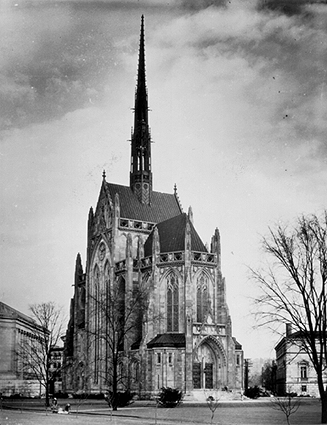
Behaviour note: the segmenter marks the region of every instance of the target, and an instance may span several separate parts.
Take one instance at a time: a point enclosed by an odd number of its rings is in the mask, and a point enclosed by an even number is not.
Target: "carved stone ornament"
[[[98,253],[98,257],[101,262],[104,258],[106,253],[106,247],[104,243],[102,242],[99,247]]]

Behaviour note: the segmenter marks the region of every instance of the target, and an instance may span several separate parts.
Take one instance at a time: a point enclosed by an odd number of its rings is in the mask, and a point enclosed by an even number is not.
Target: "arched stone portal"
[[[212,389],[220,388],[226,385],[226,357],[223,349],[213,337],[208,337],[198,347],[194,355],[193,362],[193,389]]]

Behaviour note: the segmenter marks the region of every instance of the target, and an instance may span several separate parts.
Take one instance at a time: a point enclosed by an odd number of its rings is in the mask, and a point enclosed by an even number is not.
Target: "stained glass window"
[[[175,274],[172,273],[168,276],[167,281],[167,332],[178,332],[179,328],[179,293],[178,280]]]
[[[198,278],[197,287],[197,322],[203,322],[209,310],[209,303],[208,282],[208,278],[204,275],[203,274]]]
[[[100,272],[97,264],[94,269],[94,301],[93,299],[94,305],[94,329],[96,337],[94,343],[94,382],[98,384],[99,372],[99,366],[100,346],[100,342],[98,337],[99,325],[100,325],[99,320],[100,320],[99,315],[99,296]]]

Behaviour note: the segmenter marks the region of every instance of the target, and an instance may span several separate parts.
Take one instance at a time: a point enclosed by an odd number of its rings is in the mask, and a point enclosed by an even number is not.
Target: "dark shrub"
[[[175,389],[167,387],[162,387],[160,392],[158,396],[158,401],[159,405],[166,407],[174,407],[181,403],[182,397],[182,391]]]
[[[244,394],[245,396],[253,399],[257,399],[260,395],[260,390],[258,386],[253,386],[255,387],[251,387],[245,390]]]
[[[286,392],[286,397],[292,397],[290,398],[297,397],[297,393],[295,392],[288,392],[287,394]]]
[[[103,393],[95,393],[97,394],[91,393],[92,394],[86,393],[76,393],[72,395],[74,399],[91,399],[89,400],[96,399],[104,399],[105,397]]]
[[[54,394],[54,397],[58,399],[59,398],[63,398],[61,399],[65,398],[68,398],[68,393],[66,393],[59,391],[59,392]]]
[[[124,391],[126,392],[117,392],[116,397],[116,406],[119,407],[124,407],[134,402],[133,401],[134,394],[132,393],[128,390]],[[111,391],[109,391],[105,396],[105,398],[110,406],[113,404],[113,395]]]
[[[21,395],[23,394],[16,393],[15,394],[11,394],[10,397],[10,398],[15,399],[17,399],[26,398]]]

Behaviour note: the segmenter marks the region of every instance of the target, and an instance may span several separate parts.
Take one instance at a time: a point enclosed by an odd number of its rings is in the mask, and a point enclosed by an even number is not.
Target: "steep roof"
[[[191,251],[208,252],[200,237],[196,231],[192,223],[189,219],[186,213],[184,213],[157,224],[157,228],[159,233],[160,249],[160,253],[168,252],[181,251],[185,250],[185,231],[187,222],[189,222],[191,231]],[[144,244],[145,257],[151,255],[152,251],[153,230]]]
[[[181,348],[185,347],[185,334],[181,333],[167,333],[165,334],[159,334],[154,338],[147,344],[147,348],[162,347],[170,347]]]
[[[178,201],[175,195],[161,192],[152,191],[151,198],[151,204],[149,205],[141,203],[133,192],[130,187],[106,182],[106,186],[109,191],[112,201],[114,201],[116,192],[118,194],[120,202],[120,214],[121,218],[125,218],[156,223],[166,220],[182,213],[182,211]]]
[[[235,344],[235,349],[240,350],[242,350],[242,345],[237,341],[235,337],[233,337],[233,340]]]

